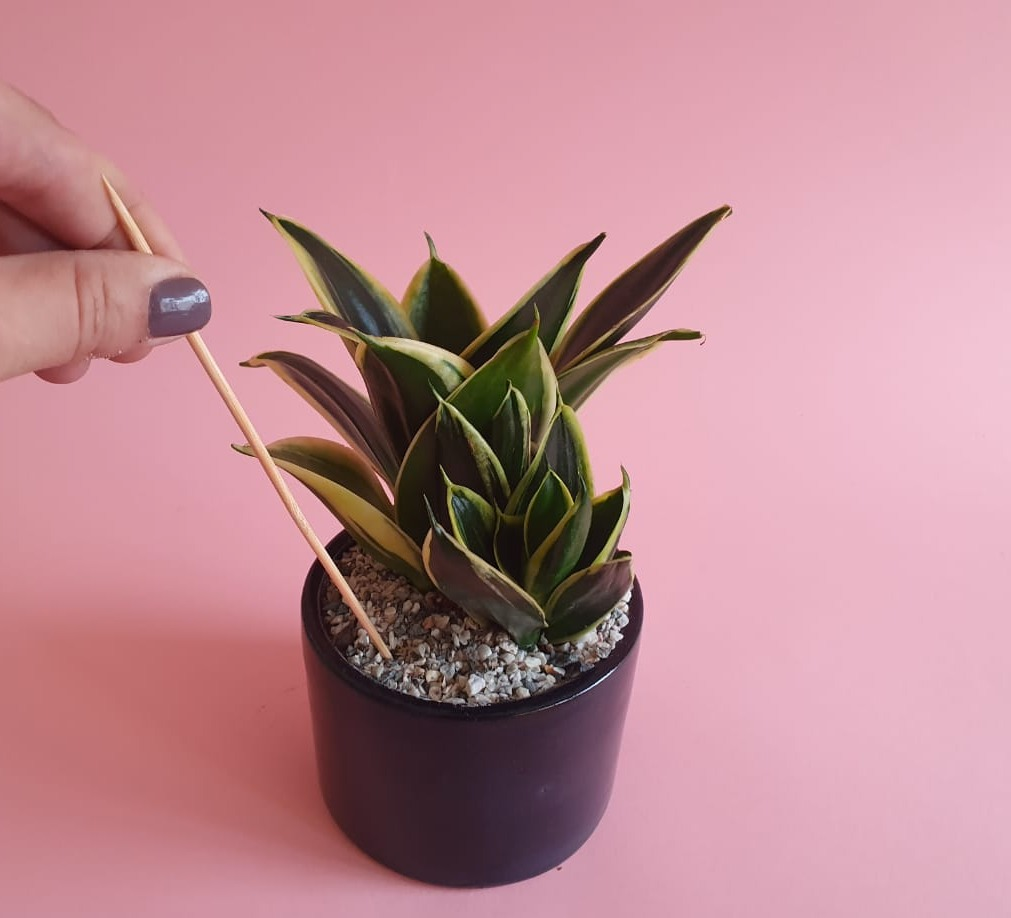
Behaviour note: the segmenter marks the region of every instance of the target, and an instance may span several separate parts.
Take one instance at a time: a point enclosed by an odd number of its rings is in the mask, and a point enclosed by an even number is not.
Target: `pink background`
[[[310,557],[255,464],[230,452],[234,426],[185,344],[164,349],[140,366],[99,365],[70,389],[26,377],[0,386],[0,596],[0,912],[12,915],[280,915],[615,914],[710,916],[1001,916],[1011,914],[1011,573],[1011,322],[1007,282],[1011,243],[1011,5],[994,2],[623,3],[276,4],[69,2],[18,6],[0,30],[0,75],[30,92],[137,178],[168,219],[214,297],[215,317],[205,336],[266,437],[325,432],[315,415],[269,374],[235,366],[256,351],[284,346],[328,359],[328,337],[269,318],[312,303],[295,265],[257,206],[310,223],[400,293],[423,257],[425,228],[495,316],[570,248],[605,229],[610,237],[589,265],[582,300],[676,227],[725,201],[736,207],[644,326],[701,326],[707,345],[676,344],[617,375],[583,412],[599,482],[612,482],[626,463],[635,489],[626,543],[636,552],[650,615],[613,803],[596,835],[561,869],[517,887],[471,893],[433,889],[399,878],[360,855],[329,822],[316,789],[300,650],[297,599]],[[331,520],[305,495],[310,518],[328,534]]]

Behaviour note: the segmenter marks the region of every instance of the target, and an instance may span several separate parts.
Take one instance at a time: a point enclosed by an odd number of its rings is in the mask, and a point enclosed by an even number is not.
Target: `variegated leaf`
[[[533,496],[550,469],[554,469],[572,494],[578,492],[581,480],[592,491],[592,474],[584,437],[574,411],[563,404],[556,413],[526,473],[514,489],[505,508],[506,512],[512,514],[524,514]]]
[[[473,342],[463,353],[476,367],[491,358],[504,343],[532,324],[536,313],[540,320],[540,338],[548,353],[552,351],[565,325],[574,303],[585,264],[605,238],[603,232],[591,241],[574,249],[523,296],[517,304]]]
[[[429,260],[419,269],[410,283],[402,301],[404,310],[422,340],[459,354],[483,332],[486,323],[471,294],[457,272],[440,259],[430,236],[426,233],[430,254]]]
[[[541,417],[551,417],[554,412],[557,398],[557,384],[546,353],[537,336],[537,330],[535,326],[510,341],[491,361],[477,369],[447,400],[483,435],[488,429],[511,384],[517,388],[531,409],[531,424],[536,429]],[[395,502],[399,525],[420,540],[427,531],[427,516],[424,506],[424,494],[436,495],[441,487],[434,416],[420,428],[408,449],[399,471],[395,486]]]
[[[491,426],[490,444],[500,460],[510,488],[514,487],[525,472],[530,461],[531,447],[531,426],[529,410],[521,393],[510,383],[505,397],[492,419]]]
[[[615,370],[648,354],[663,342],[678,340],[697,340],[703,337],[700,331],[684,329],[676,329],[603,349],[584,360],[573,364],[558,376],[560,392],[564,403],[575,409],[579,408],[606,378]]]
[[[433,516],[430,531],[423,545],[422,554],[427,573],[437,588],[465,612],[479,622],[493,621],[510,633],[520,646],[533,646],[545,624],[543,612],[535,600],[518,585],[496,568],[465,547],[440,525]]]
[[[352,329],[342,318],[321,312],[308,311],[298,315],[278,317],[288,321],[318,326],[336,333],[354,346],[353,355],[366,386],[375,413],[379,418],[396,455],[402,458],[411,440],[423,423],[436,410],[438,397],[448,395],[473,373],[473,368],[464,360],[452,352],[423,341],[408,339],[372,336]]]
[[[541,602],[547,599],[557,585],[572,572],[584,548],[591,521],[591,494],[584,488],[576,497],[574,505],[568,509],[556,526],[532,552],[526,569],[524,586],[529,593]]]
[[[454,483],[444,475],[447,495],[447,510],[451,533],[465,547],[487,561],[494,562],[494,538],[497,521],[497,515],[494,507],[475,491]]]
[[[260,210],[291,247],[305,275],[324,310],[341,316],[357,330],[371,335],[416,338],[416,333],[409,320],[402,312],[399,304],[384,286],[352,261],[334,249],[318,235],[295,221]]]
[[[702,242],[718,223],[731,214],[731,207],[724,206],[704,215],[683,228],[628,269],[602,291],[577,318],[552,355],[554,365],[562,371],[617,342],[642,319],[667,289]]]
[[[242,363],[245,367],[268,367],[321,414],[372,466],[390,485],[395,480],[399,464],[387,437],[368,401],[349,385],[309,358],[285,351],[273,351],[260,354]]]
[[[577,639],[598,624],[631,589],[634,577],[631,555],[626,552],[619,552],[612,560],[590,568],[579,570],[560,584],[554,591],[545,607],[549,625],[545,633],[547,639],[556,644]]]
[[[573,505],[574,501],[569,489],[554,471],[549,469],[534,495],[524,518],[524,542],[528,556],[533,554],[539,546],[543,543]]]
[[[436,415],[436,434],[438,461],[450,479],[479,493],[492,504],[498,504],[504,501],[508,486],[504,472],[497,457],[487,442],[473,425],[452,404],[440,399]]]
[[[522,578],[523,570],[528,559],[524,546],[523,532],[524,526],[524,517],[507,515],[498,511],[494,542],[494,554],[495,562],[499,569],[518,582]]]
[[[278,466],[293,475],[324,503],[362,547],[392,570],[407,577],[423,590],[429,585],[418,545],[398,527],[392,518],[392,508],[378,481],[363,460],[349,448],[327,440],[305,437],[283,439],[267,445],[267,449]],[[250,445],[233,447],[246,455],[256,455]]]
[[[595,498],[592,503],[592,511],[590,528],[582,554],[577,565],[578,568],[587,568],[604,562],[612,558],[628,517],[630,506],[630,481],[626,470],[622,468],[622,485]]]
[[[377,337],[361,334],[361,343],[355,357],[374,405],[387,405],[387,413],[392,413],[404,427],[403,435],[394,440],[402,455],[415,434],[438,407],[438,399],[454,392],[473,371],[468,363],[449,351],[421,341]],[[377,370],[378,364],[385,372]]]

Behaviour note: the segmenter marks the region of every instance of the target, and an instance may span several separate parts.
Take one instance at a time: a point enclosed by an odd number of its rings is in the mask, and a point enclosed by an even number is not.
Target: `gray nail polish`
[[[151,291],[149,305],[149,332],[152,338],[163,338],[188,334],[202,328],[211,319],[211,304],[210,295],[206,287],[194,278],[176,277],[159,282]]]

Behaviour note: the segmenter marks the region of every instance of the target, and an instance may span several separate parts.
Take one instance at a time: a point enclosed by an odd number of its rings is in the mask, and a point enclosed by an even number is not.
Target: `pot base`
[[[601,820],[610,796],[633,678],[643,614],[640,584],[634,586],[624,638],[610,656],[564,685],[530,698],[479,707],[455,706],[414,698],[380,685],[351,666],[332,645],[322,619],[320,599],[326,576],[317,561],[310,570],[303,593],[303,646],[320,784],[326,805],[338,826],[364,853],[401,874],[439,886],[488,887],[521,881],[557,867],[583,845]],[[352,540],[342,533],[327,548],[338,557]]]

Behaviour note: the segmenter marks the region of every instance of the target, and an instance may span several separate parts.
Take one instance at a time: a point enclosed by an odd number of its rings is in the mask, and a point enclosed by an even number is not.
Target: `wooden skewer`
[[[240,429],[252,447],[263,468],[296,525],[312,549],[344,600],[383,658],[388,660],[392,658],[390,651],[352,590],[303,514],[274,461],[252,423],[198,332],[193,332],[185,336]],[[107,178],[103,176],[105,187],[123,229],[135,249],[146,254],[154,254],[141,230],[118,194]]]

